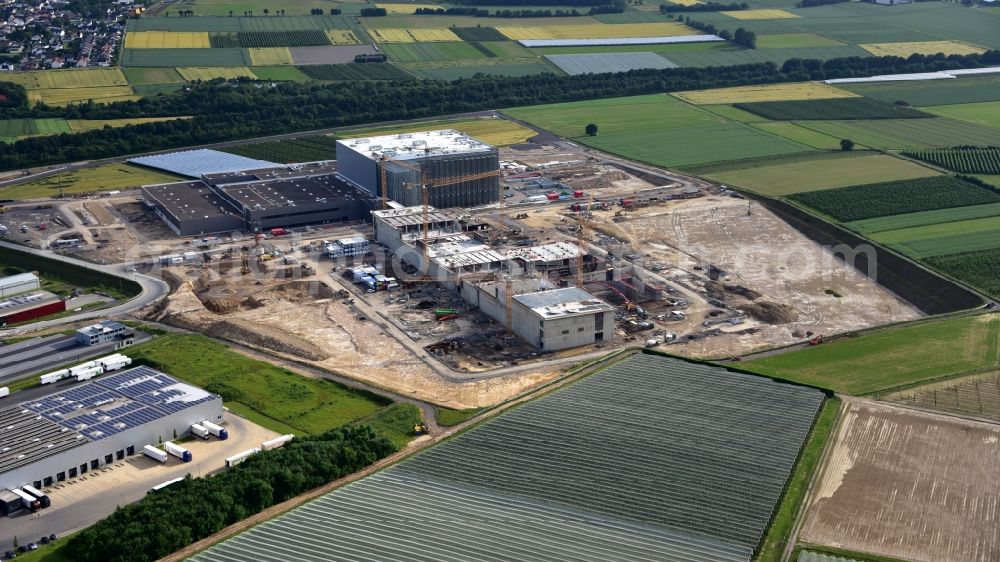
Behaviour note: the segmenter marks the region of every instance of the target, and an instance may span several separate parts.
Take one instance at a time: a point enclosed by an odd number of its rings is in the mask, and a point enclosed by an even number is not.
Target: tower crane
[[[583,215],[589,212],[593,208],[594,196],[592,194],[588,202],[586,209],[578,212],[577,246],[578,250],[576,258],[576,266],[577,286],[583,288],[585,283],[584,274],[584,252],[586,236],[585,235],[587,223]]]

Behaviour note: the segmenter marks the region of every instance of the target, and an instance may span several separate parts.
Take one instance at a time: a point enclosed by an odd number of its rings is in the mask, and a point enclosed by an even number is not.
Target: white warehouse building
[[[0,278],[0,298],[3,298],[26,292],[40,289],[40,280],[34,273],[23,273]]]

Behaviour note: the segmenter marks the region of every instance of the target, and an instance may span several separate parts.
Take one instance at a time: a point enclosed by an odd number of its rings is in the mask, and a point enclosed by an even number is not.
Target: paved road
[[[0,334],[6,336],[72,323],[82,320],[120,316],[154,303],[165,297],[170,291],[166,281],[136,272],[126,272],[127,264],[118,264],[98,265],[55,253],[50,250],[29,248],[0,240],[0,246],[34,254],[58,261],[75,265],[102,272],[125,279],[130,279],[140,284],[142,290],[139,295],[119,305],[60,318],[35,322]]]

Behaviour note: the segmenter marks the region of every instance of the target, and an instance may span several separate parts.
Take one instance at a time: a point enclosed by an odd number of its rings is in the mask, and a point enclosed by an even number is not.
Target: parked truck
[[[264,451],[268,451],[274,449],[279,448],[290,441],[296,437],[292,434],[286,434],[263,442],[261,445],[261,449]]]
[[[143,453],[147,456],[161,463],[166,462],[168,455],[165,451],[159,449],[151,445],[145,445],[143,448]]]
[[[45,374],[40,377],[40,384],[48,384],[56,382],[70,376],[70,369],[62,369],[60,370]]]
[[[51,506],[51,501],[49,497],[44,493],[36,488],[30,485],[21,486],[21,490],[25,492],[31,496],[35,498],[40,502],[41,508],[47,508]]]
[[[129,365],[131,365],[132,361],[129,357],[121,354],[114,354],[116,355],[109,356],[96,360],[99,365],[103,368],[103,372],[115,371]]]
[[[15,488],[10,490],[21,499],[21,506],[32,512],[36,512],[40,510],[42,506],[40,500],[33,496],[19,489]]]
[[[95,366],[76,372],[75,375],[76,381],[79,382],[85,381],[93,378],[105,372],[101,366]]]
[[[193,458],[192,453],[186,448],[168,441],[163,444],[165,451],[169,454],[181,459],[185,462],[190,462]]]
[[[228,433],[226,429],[218,425],[207,420],[203,421],[199,423],[212,434],[222,440],[228,439]]]
[[[97,366],[97,361],[89,361],[69,368],[69,376],[76,376],[80,372],[82,372]]]
[[[22,498],[18,495],[9,490],[0,490],[0,514],[6,515],[14,512],[18,510],[22,507]]]
[[[226,467],[230,468],[235,466],[239,464],[251,456],[260,452],[260,448],[253,448],[246,450],[225,459]]]
[[[208,439],[210,432],[201,424],[196,423],[191,425],[191,433],[196,436],[203,439]]]
[[[6,397],[10,394],[9,387],[0,387],[0,398]]]

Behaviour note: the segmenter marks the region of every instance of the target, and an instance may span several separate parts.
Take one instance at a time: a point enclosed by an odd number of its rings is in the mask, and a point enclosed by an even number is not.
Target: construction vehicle
[[[301,272],[302,270],[303,275],[315,275],[316,271],[313,267],[303,262],[300,266]]]
[[[824,341],[824,336],[821,334],[810,338],[808,342],[809,346],[814,346],[822,344]]]
[[[421,422],[414,425],[414,431],[413,429],[415,435],[424,435],[429,432],[428,428],[426,424]]]
[[[433,310],[435,316],[439,317],[446,316],[455,315],[459,314],[459,310],[452,308],[437,308]]]

